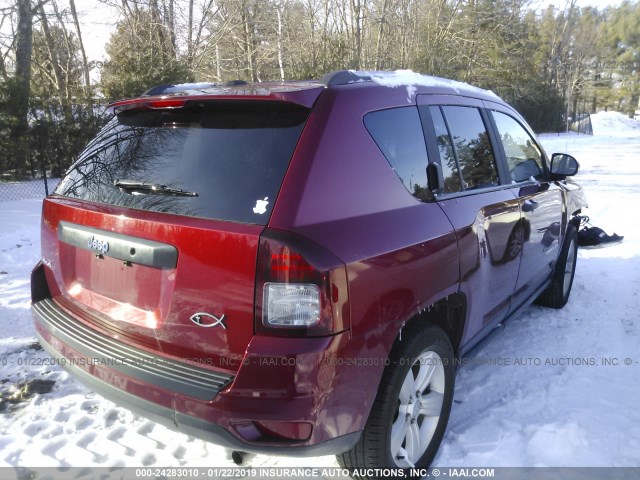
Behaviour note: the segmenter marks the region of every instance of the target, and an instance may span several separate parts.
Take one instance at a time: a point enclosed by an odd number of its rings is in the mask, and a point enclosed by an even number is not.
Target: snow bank
[[[601,136],[626,137],[633,136],[640,136],[640,121],[630,118],[622,113],[608,111],[610,112],[601,112],[591,115],[591,119],[593,128],[594,135]]]

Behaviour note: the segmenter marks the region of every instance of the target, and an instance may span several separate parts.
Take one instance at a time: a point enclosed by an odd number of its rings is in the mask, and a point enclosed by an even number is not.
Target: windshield
[[[194,102],[181,109],[129,111],[116,116],[88,146],[57,188],[56,194],[102,203],[132,208],[192,216],[266,225],[290,160],[309,112],[306,108],[282,102],[256,102],[216,101],[212,102]],[[161,186],[166,189],[122,188],[122,181]],[[174,195],[177,190],[197,193],[197,195]]]

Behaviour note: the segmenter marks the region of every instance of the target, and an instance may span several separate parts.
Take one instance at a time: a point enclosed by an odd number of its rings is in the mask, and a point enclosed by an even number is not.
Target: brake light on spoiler
[[[165,109],[172,109],[183,108],[188,98],[132,98],[118,101],[110,104],[107,108],[108,113],[118,114],[128,110]]]

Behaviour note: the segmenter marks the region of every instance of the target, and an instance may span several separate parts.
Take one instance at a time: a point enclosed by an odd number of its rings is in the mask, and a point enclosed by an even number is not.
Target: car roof
[[[380,71],[339,70],[327,74],[317,80],[310,80],[275,82],[261,82],[249,83],[239,80],[228,82],[224,84],[210,83],[190,83],[155,86],[138,97],[113,103],[109,107],[115,111],[124,105],[143,102],[147,103],[168,99],[200,100],[225,98],[239,100],[279,100],[298,104],[310,108],[322,91],[327,89],[345,91],[364,87],[377,90],[384,94],[383,90],[390,88],[405,88],[409,98],[419,94],[432,94],[466,96],[497,102],[504,103],[499,97],[492,92],[462,82],[416,73],[410,70]]]
[[[368,85],[372,87],[389,88],[406,88],[409,96],[413,96],[417,94],[433,94],[466,96],[504,103],[502,99],[492,92],[463,82],[432,76],[420,74],[409,70],[383,71],[366,71],[344,70],[329,73],[320,79],[319,83],[332,87],[347,85]]]

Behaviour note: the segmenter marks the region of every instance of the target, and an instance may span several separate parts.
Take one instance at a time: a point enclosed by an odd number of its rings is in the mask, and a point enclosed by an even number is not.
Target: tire
[[[358,469],[391,468],[427,468],[435,456],[445,431],[452,405],[455,373],[453,351],[449,338],[440,328],[430,325],[415,326],[405,329],[401,335],[402,340],[397,340],[389,357],[390,362],[383,372],[378,392],[360,440],[352,450],[337,456],[338,463],[344,468],[351,470]],[[358,478],[372,479],[379,477],[358,475]],[[421,385],[415,384],[416,379]]]
[[[578,241],[576,229],[574,225],[570,224],[567,230],[560,255],[554,269],[551,282],[545,291],[543,291],[536,301],[539,305],[552,308],[559,309],[565,306],[569,298],[574,278],[577,258]]]

